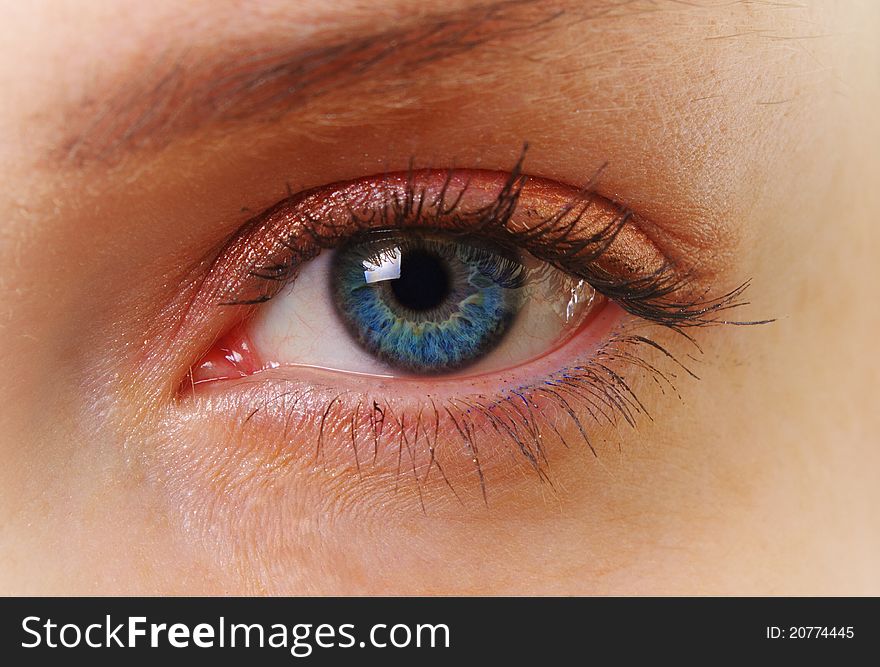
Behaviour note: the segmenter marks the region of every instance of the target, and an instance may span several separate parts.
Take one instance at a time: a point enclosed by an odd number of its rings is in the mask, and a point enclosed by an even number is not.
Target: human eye
[[[578,187],[524,173],[520,162],[510,172],[424,169],[365,177],[295,193],[248,221],[214,258],[200,298],[223,315],[209,346],[180,381],[180,406],[226,423],[232,418],[237,436],[267,450],[266,458],[277,471],[294,461],[309,462],[317,475],[384,482],[408,490],[423,512],[430,510],[432,500],[450,493],[459,501],[491,503],[494,481],[516,476],[552,482],[552,463],[564,451],[579,450],[597,456],[597,431],[630,427],[649,410],[633,389],[648,382],[672,389],[676,373],[690,373],[663,341],[668,333],[695,346],[687,328],[727,321],[725,312],[739,305],[744,285],[717,294],[693,267],[667,257],[627,206],[597,193],[594,182]]]
[[[560,344],[600,308],[596,292],[586,282],[508,244],[489,241],[478,236],[416,230],[382,230],[354,236],[337,249],[323,254],[306,265],[283,296],[279,295],[249,327],[253,350],[261,357],[244,362],[253,368],[280,367],[294,364],[393,377],[446,376],[501,371],[542,355]],[[326,346],[326,340],[338,341],[338,345]]]

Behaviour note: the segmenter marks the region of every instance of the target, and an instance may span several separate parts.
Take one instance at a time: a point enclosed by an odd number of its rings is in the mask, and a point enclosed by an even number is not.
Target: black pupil
[[[391,282],[391,290],[401,305],[413,311],[427,311],[439,307],[450,293],[450,276],[444,261],[436,255],[428,251],[420,249],[413,249],[405,252],[401,258],[401,277]]]

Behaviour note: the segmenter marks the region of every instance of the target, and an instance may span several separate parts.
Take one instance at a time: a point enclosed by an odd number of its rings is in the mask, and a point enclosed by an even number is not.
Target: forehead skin
[[[176,280],[175,267],[199,257],[242,224],[242,211],[270,206],[287,191],[421,164],[508,169],[528,140],[527,172],[569,183],[583,184],[603,165],[600,192],[633,207],[668,254],[688,259],[723,283],[752,277],[753,314],[779,320],[762,332],[717,331],[698,384],[682,388],[684,403],[664,402],[626,455],[604,462],[607,478],[578,470],[602,487],[574,495],[553,520],[525,519],[512,531],[487,521],[413,535],[441,559],[453,560],[464,542],[489,564],[499,540],[522,567],[519,578],[500,568],[455,580],[438,570],[431,589],[437,592],[592,592],[863,593],[880,591],[874,564],[880,537],[867,508],[876,507],[878,369],[872,341],[880,323],[875,302],[880,125],[876,119],[880,66],[877,3],[534,1],[476,3],[472,1],[88,2],[6,3],[0,36],[0,306],[0,451],[6,461],[0,473],[0,590],[23,592],[202,592],[261,589],[244,575],[238,580],[188,543],[154,486],[130,476],[120,444],[107,428],[105,407],[114,403],[100,379],[127,371],[114,360],[139,339]],[[332,580],[298,554],[276,590],[299,592],[421,592],[418,555],[402,550],[396,578],[345,576]],[[549,573],[533,546],[540,544],[557,562]]]

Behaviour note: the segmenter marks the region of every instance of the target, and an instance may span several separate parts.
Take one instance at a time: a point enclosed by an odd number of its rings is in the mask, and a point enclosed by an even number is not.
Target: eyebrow
[[[539,40],[563,24],[566,9],[548,6],[540,0],[505,0],[417,18],[409,24],[370,32],[367,24],[319,38],[292,50],[289,45],[248,47],[246,37],[201,55],[198,48],[155,56],[147,72],[132,73],[118,86],[84,95],[98,108],[72,114],[66,139],[59,143],[61,162],[78,167],[94,161],[112,162],[128,151],[162,148],[176,139],[221,123],[277,120],[286,113],[332,91],[345,91],[364,81],[378,84],[365,94],[383,94],[387,89],[380,84],[446,59],[515,38]],[[587,3],[591,18],[614,12],[619,4],[595,0]]]

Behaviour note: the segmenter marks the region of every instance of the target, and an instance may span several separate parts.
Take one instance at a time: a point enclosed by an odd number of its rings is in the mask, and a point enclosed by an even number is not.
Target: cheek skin
[[[654,412],[662,428],[647,421],[636,430],[593,430],[600,455],[595,459],[581,443],[551,456],[552,482],[542,483],[531,477],[493,478],[488,506],[483,503],[474,481],[457,480],[460,498],[426,491],[427,512],[422,511],[412,485],[397,484],[393,472],[365,470],[363,476],[347,474],[312,458],[282,460],[288,441],[273,449],[222,422],[205,428],[204,418],[190,424],[176,416],[177,429],[145,442],[151,453],[140,461],[144,474],[166,494],[187,543],[201,546],[213,567],[231,577],[235,590],[264,593],[488,593],[525,592],[574,593],[645,592],[675,590],[682,567],[682,549],[710,552],[699,542],[711,534],[736,534],[738,522],[729,511],[720,526],[712,497],[727,497],[727,482],[707,473],[705,460],[694,455],[687,426],[675,427],[674,414],[682,407],[673,400],[669,410]],[[663,405],[648,386],[634,388],[651,404]],[[682,388],[700,393],[699,383],[690,383]]]

